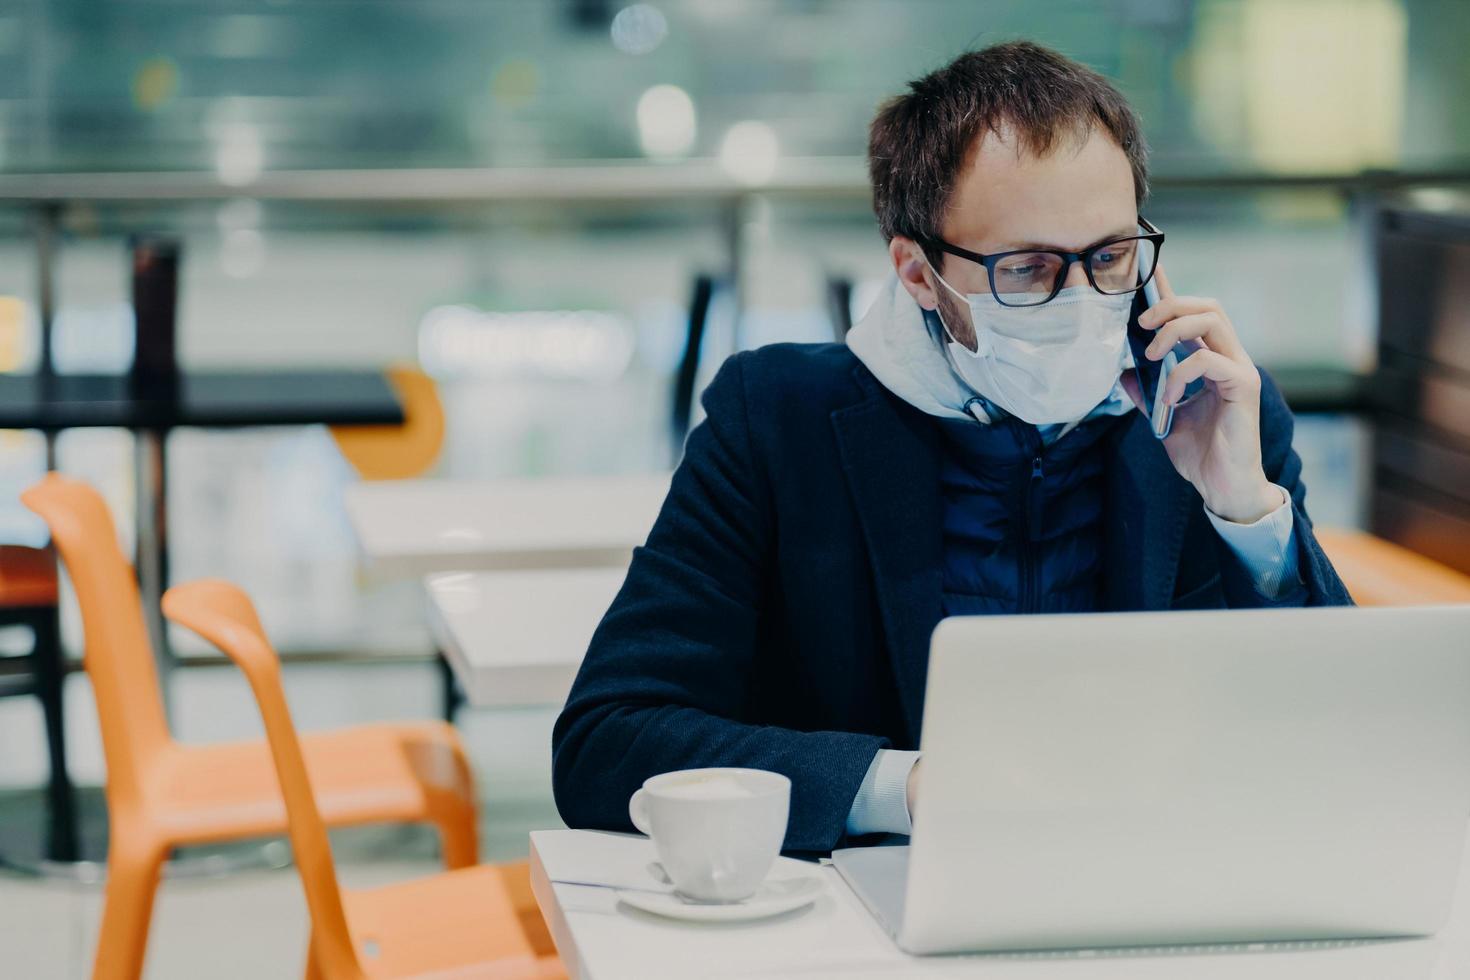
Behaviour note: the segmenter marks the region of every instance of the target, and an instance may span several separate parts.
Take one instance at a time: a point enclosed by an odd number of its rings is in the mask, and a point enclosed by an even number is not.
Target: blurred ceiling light
[[[529,104],[535,97],[539,88],[539,71],[534,63],[526,59],[513,59],[502,64],[494,72],[490,83],[491,95],[495,102],[506,108],[518,108]]]
[[[638,3],[621,9],[612,20],[610,31],[613,44],[619,50],[630,55],[645,55],[656,49],[668,35],[668,23],[662,12],[650,4]]]
[[[609,380],[623,375],[631,361],[634,348],[633,330],[627,318],[617,313],[593,310],[565,310],[490,312],[463,305],[448,305],[430,309],[420,322],[418,344],[420,362],[432,375],[450,377],[503,377],[536,376],[557,379]]]
[[[767,123],[756,120],[746,120],[733,124],[723,138],[719,151],[719,162],[727,173],[739,183],[752,186],[768,183],[774,174],[779,153],[779,145],[775,132]]]
[[[230,186],[245,186],[257,180],[263,171],[264,151],[259,131],[252,125],[244,123],[235,123],[222,127],[216,144],[215,157],[215,168],[220,181]]]
[[[692,99],[683,89],[675,85],[661,84],[647,89],[638,100],[636,114],[640,144],[644,155],[654,158],[676,158],[686,156],[693,147],[696,135],[696,113]]]
[[[179,75],[177,65],[168,57],[155,57],[146,61],[135,74],[132,83],[132,94],[135,107],[145,111],[151,111],[158,108],[172,98],[178,91]]]
[[[1262,166],[1278,172],[1352,172],[1365,168],[1397,166],[1401,150],[1407,55],[1407,15],[1400,0],[1358,0],[1350,4],[1325,4],[1319,0],[1213,0],[1200,8],[1193,66],[1196,111],[1201,129],[1223,148],[1244,145]]]
[[[237,228],[226,233],[223,238],[219,257],[221,268],[227,276],[237,279],[249,279],[260,273],[264,266],[266,249],[263,234],[254,228]]]
[[[259,201],[251,198],[235,198],[224,203],[216,210],[216,225],[222,233],[245,228],[257,228],[261,222],[263,209]]]

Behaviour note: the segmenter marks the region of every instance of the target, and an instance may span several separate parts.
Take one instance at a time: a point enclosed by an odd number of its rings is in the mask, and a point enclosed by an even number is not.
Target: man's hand
[[[1180,340],[1199,339],[1205,346],[1183,360],[1169,376],[1164,397],[1169,404],[1176,404],[1187,384],[1205,377],[1205,389],[1175,412],[1170,435],[1163,442],[1175,469],[1197,489],[1211,513],[1234,523],[1253,523],[1283,504],[1282,494],[1269,483],[1262,466],[1259,423],[1261,382],[1259,372],[1241,345],[1231,323],[1215,299],[1174,295],[1161,264],[1154,274],[1161,300],[1138,318],[1141,328],[1157,331],[1145,355],[1157,362]],[[1135,403],[1143,407],[1135,377],[1125,371],[1122,382]]]

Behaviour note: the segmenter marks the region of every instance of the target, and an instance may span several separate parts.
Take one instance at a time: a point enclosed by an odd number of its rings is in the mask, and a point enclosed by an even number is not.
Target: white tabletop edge
[[[575,980],[592,980],[592,975],[587,969],[561,904],[553,893],[555,887],[548,877],[537,847],[536,832],[531,834],[529,861],[531,886],[563,965],[569,977]]]
[[[637,544],[621,543],[590,546],[476,551],[463,548],[447,550],[428,545],[420,548],[371,552],[363,544],[359,544],[358,559],[360,567],[376,581],[421,577],[442,572],[519,571],[627,567]]]
[[[759,946],[784,948],[793,960],[725,966],[718,976],[832,978],[858,975],[902,979],[918,976],[1085,980],[1092,978],[1177,977],[1179,969],[1205,970],[1211,978],[1282,980],[1457,980],[1470,974],[1470,944],[1458,920],[1439,937],[1362,944],[1355,949],[1268,950],[1263,953],[1136,955],[1056,958],[1048,954],[1032,957],[985,956],[909,957],[899,950],[831,865],[819,869],[828,886],[830,903],[808,910],[812,915],[788,921],[784,930],[770,933]],[[561,830],[531,832],[533,889],[572,977],[588,980],[688,976],[669,970],[668,960],[646,950],[662,934],[668,938],[667,953],[689,953],[688,938],[701,927],[672,921],[665,926],[641,913],[628,914],[625,939],[609,942],[609,914],[621,915],[612,889],[552,882],[546,864],[555,858],[566,874],[567,855],[584,851],[581,842],[569,850],[573,835],[642,841],[637,835]],[[710,931],[708,955],[714,963],[722,956],[744,958],[752,944],[743,940],[733,949],[730,936]],[[807,957],[807,941],[824,937],[838,942],[838,952]],[[578,930],[586,931],[590,946],[579,943]],[[792,945],[794,932],[802,942]]]

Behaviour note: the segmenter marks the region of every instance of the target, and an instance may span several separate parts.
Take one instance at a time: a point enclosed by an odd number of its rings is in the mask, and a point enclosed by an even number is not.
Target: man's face
[[[1003,127],[999,135],[986,131],[961,174],[941,227],[946,242],[983,254],[1034,247],[1079,251],[1108,239],[1135,234],[1138,226],[1132,172],[1124,151],[1105,131],[1095,128],[1082,138],[1064,138],[1043,158],[1020,150],[1011,132]],[[922,307],[938,310],[956,340],[974,350],[975,336],[968,306],[934,279],[916,243],[900,236],[891,242],[890,253],[902,282]],[[964,294],[990,292],[984,266],[947,254],[939,271],[950,285]],[[1081,263],[1072,264],[1064,287],[1088,284]]]

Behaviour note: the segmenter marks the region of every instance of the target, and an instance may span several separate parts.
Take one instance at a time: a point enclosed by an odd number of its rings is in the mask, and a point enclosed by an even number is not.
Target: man
[[[778,345],[732,356],[705,392],[706,421],[692,433],[662,512],[597,634],[553,734],[555,799],[569,826],[628,829],[627,800],[646,777],[669,770],[737,765],[785,773],[793,782],[787,850],[828,850],[864,833],[908,833],[913,806],[922,806],[918,744],[930,633],[943,615],[1345,604],[1351,600],[1311,534],[1288,407],[1253,365],[1217,301],[1174,294],[1156,258],[1160,236],[1139,218],[1147,187],[1147,154],[1136,116],[1109,82],[1084,67],[1031,43],[1009,43],[962,56],[882,106],[870,129],[869,160],[875,210],[896,275],[844,345]],[[1135,289],[1151,275],[1162,297],[1139,321],[1157,334],[1147,355],[1156,360],[1181,339],[1203,343],[1172,375],[1165,395],[1176,402],[1188,381],[1204,378],[1206,391],[1179,405],[1168,440],[1157,441],[1140,411],[1124,334]]]

